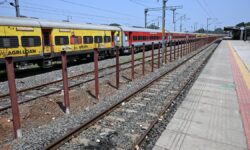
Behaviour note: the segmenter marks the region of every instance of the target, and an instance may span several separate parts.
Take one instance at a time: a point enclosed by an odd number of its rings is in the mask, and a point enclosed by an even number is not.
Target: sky
[[[162,0],[31,0],[19,0],[21,15],[25,16],[45,19],[50,20],[70,20],[70,22],[77,22],[100,24],[105,24],[116,23],[127,26],[144,26],[144,8],[151,8],[162,7]],[[180,31],[180,20],[181,16],[185,16],[182,22],[182,31],[193,31],[194,29],[207,28],[207,18],[209,18],[209,29],[214,30],[215,28],[235,25],[240,22],[250,22],[250,0],[185,0],[167,0],[167,6],[183,6],[183,8],[176,11],[176,17],[177,21],[176,26],[176,31]],[[9,5],[9,2],[13,2],[15,0],[0,0],[0,16],[15,16],[15,11],[14,7]],[[148,14],[148,24],[154,23],[157,26],[159,21],[160,28],[162,23],[162,11],[150,11]],[[173,15],[172,11],[168,10],[166,12],[166,30],[173,31]]]

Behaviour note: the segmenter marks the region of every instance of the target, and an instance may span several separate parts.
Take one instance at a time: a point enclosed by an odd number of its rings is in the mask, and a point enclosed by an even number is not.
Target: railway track
[[[22,89],[17,91],[18,99],[18,103],[21,104],[31,101],[35,100],[42,97],[51,95],[62,91],[63,88],[62,79],[55,81],[35,86],[28,88]],[[92,81],[94,81],[94,77],[90,77],[94,75],[94,71],[90,71],[82,74],[75,75],[68,78],[69,86],[70,89]],[[10,101],[10,97],[9,93],[7,94],[0,95],[0,112],[8,109],[11,108]],[[103,78],[104,77],[115,73],[115,70],[113,71],[105,72],[108,70],[115,69],[116,66],[117,65],[112,65],[107,67],[99,69],[100,74],[99,78]],[[131,68],[131,64],[130,66],[131,61],[127,61],[127,62],[120,63],[120,71],[123,71]],[[146,56],[145,59],[145,63],[150,62],[150,58],[148,61],[147,59],[152,57],[150,56]],[[141,61],[142,59],[143,58],[139,58],[134,60],[137,61]],[[135,67],[140,65],[143,63],[139,63],[135,65]],[[159,54],[155,54],[156,57]]]
[[[203,65],[209,58],[218,44],[213,44],[205,51],[200,51],[195,54],[176,66],[172,68],[167,72],[156,78],[144,86],[113,105],[107,109],[99,113],[88,121],[76,128],[72,130],[62,137],[54,141],[44,149],[133,149],[138,147],[152,127],[156,124],[161,116],[175,101],[175,100],[192,80],[194,76],[204,65]]]

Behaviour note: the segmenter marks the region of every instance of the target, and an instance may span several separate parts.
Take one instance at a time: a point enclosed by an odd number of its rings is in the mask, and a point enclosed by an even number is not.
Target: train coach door
[[[50,29],[44,29],[42,30],[43,42],[43,55],[46,56],[50,57],[53,51],[52,39],[52,35],[51,34],[52,30]]]
[[[115,41],[115,31],[111,31],[111,37],[112,47],[114,48],[116,46]]]

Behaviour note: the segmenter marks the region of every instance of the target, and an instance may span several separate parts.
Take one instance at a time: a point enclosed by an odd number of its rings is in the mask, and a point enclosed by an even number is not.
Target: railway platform
[[[250,72],[249,68],[250,60],[250,43],[241,41],[222,41],[192,87],[170,122],[156,143],[153,149],[156,150],[237,150],[250,149]]]

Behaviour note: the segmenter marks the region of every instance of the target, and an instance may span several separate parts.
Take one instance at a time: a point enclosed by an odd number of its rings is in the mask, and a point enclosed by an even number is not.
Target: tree
[[[214,33],[219,34],[224,34],[225,33],[223,29],[221,28],[216,28],[214,31]]]
[[[235,26],[238,27],[245,27],[245,23],[243,22],[239,23]]]
[[[147,26],[147,28],[152,29],[159,29],[159,27],[154,24],[149,24],[151,25]]]
[[[200,29],[194,32],[197,33],[205,33],[205,29],[203,28]]]
[[[250,22],[249,22],[244,25],[246,26],[250,26]]]
[[[131,27],[138,28],[142,28],[144,27],[138,26],[133,26]]]
[[[119,24],[115,23],[111,23],[110,26],[122,26]]]

